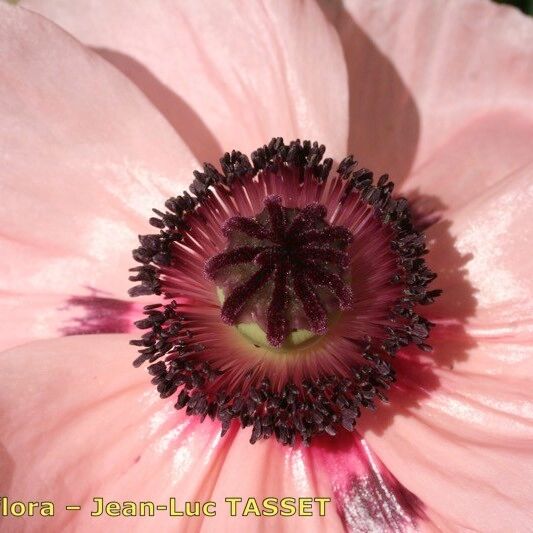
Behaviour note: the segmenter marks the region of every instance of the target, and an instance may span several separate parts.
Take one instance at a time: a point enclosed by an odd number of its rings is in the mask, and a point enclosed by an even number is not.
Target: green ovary
[[[297,349],[301,349],[308,346],[321,337],[306,329],[299,329],[289,333],[283,344],[278,348],[274,347],[268,342],[265,331],[256,323],[241,323],[234,326],[241,336],[252,344],[257,347],[265,348],[274,352],[285,352]],[[216,290],[218,299],[221,304],[224,302],[225,296],[223,290],[217,286]]]

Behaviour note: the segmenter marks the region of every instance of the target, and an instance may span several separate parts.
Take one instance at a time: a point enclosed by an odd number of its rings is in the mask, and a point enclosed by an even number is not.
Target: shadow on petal
[[[345,8],[339,3],[321,0],[319,4],[330,23],[337,28],[342,44],[348,72],[349,90],[349,129],[348,152],[354,154],[361,164],[369,168],[376,173],[389,173],[396,183],[403,181],[411,168],[414,160],[419,138],[420,122],[419,113],[413,98],[392,62],[381,52],[372,40],[353,19]]]
[[[216,139],[202,120],[186,102],[158,79],[152,72],[139,62],[128,55],[112,50],[104,48],[93,48],[93,50],[119,70],[135,84],[161,113],[187,145],[191,151],[200,162],[218,161],[223,152]]]
[[[421,401],[431,396],[431,392],[439,388],[440,380],[435,371],[440,368],[453,369],[455,363],[467,359],[471,350],[477,346],[476,342],[466,331],[465,326],[470,318],[476,314],[477,301],[475,297],[476,290],[467,278],[466,266],[472,258],[472,254],[461,254],[457,249],[455,239],[450,233],[451,221],[440,218],[446,207],[437,197],[420,195],[415,191],[406,195],[411,202],[415,225],[422,230],[432,227],[431,238],[428,243],[430,267],[439,275],[432,286],[445,289],[443,293],[431,306],[425,308],[420,306],[417,311],[435,324],[429,338],[429,343],[433,348],[432,353],[425,353],[412,346],[399,351],[393,363],[397,373],[397,380],[387,395],[390,402],[389,406],[380,405],[375,413],[364,413],[361,421],[362,431],[369,430],[380,435],[391,424],[396,416],[411,416],[421,405]]]

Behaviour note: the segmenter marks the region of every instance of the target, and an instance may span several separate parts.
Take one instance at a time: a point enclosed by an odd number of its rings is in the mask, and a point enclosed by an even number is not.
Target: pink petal
[[[130,300],[121,300],[94,291],[88,294],[70,296],[49,294],[36,294],[4,293],[0,295],[0,316],[2,316],[2,333],[0,337],[0,351],[35,340],[52,338],[62,336],[101,333],[122,333],[138,331],[133,324],[142,314],[143,304]]]
[[[223,438],[219,438],[220,426],[207,420],[202,423],[173,408],[173,402],[160,400],[149,382],[149,375],[130,366],[131,348],[125,335],[93,335],[32,343],[1,354],[0,361],[3,384],[0,390],[0,433],[2,437],[0,492],[11,500],[54,501],[57,515],[52,519],[34,517],[25,523],[28,531],[58,531],[67,526],[77,530],[112,527],[112,531],[185,530],[184,519],[188,527],[198,531],[202,526],[202,518],[176,518],[160,513],[153,517],[120,519],[88,516],[94,495],[120,501],[154,501],[165,505],[174,496],[180,506],[186,501],[217,501],[217,517],[203,519],[211,531],[246,527],[246,531],[260,531],[267,523],[278,531],[292,531],[296,525],[303,525],[311,531],[322,531],[327,523],[334,531],[342,529],[333,503],[329,504],[327,519],[318,517],[230,517],[225,497],[300,497],[331,496],[329,485],[324,478],[317,478],[300,451],[282,447],[270,440],[252,446],[248,443],[249,431],[231,431]],[[82,512],[67,512],[64,505],[82,505]],[[17,517],[4,520],[5,527],[18,527]]]
[[[444,288],[444,294],[428,313],[438,324],[430,338],[435,350],[433,354],[420,355],[409,352],[403,353],[396,362],[398,373],[397,385],[390,395],[391,407],[380,407],[375,416],[365,416],[361,422],[367,439],[384,463],[405,487],[421,499],[433,520],[440,518],[454,529],[472,529],[480,531],[525,531],[533,518],[531,492],[528,484],[532,474],[530,445],[533,438],[533,357],[531,325],[533,286],[530,275],[533,265],[529,247],[532,231],[530,209],[532,196],[531,169],[527,168],[494,185],[466,206],[453,212],[453,222],[441,221],[429,230],[433,248],[427,259],[439,274],[438,285]]]
[[[531,160],[529,145],[533,134],[533,107],[530,94],[533,83],[533,21],[514,9],[479,0],[457,2],[416,0],[381,2],[374,0],[347,0],[341,4],[323,2],[324,9],[339,31],[347,57],[351,99],[350,145],[364,164],[381,171],[390,172],[395,180],[404,179],[412,166],[415,174],[408,181],[408,188],[439,195],[446,205],[462,204],[481,188],[488,186]]]
[[[178,3],[167,1],[140,5],[126,0],[65,2],[27,1],[24,5],[41,13],[55,21],[85,43],[95,48],[136,83],[164,114],[201,160],[216,160],[223,151],[235,148],[244,152],[252,150],[269,141],[272,136],[282,136],[287,139],[309,138],[326,144],[330,153],[343,158],[346,146],[348,97],[345,64],[338,37],[314,2],[219,2],[215,7],[211,1]]]
[[[195,419],[173,409],[172,402],[160,400],[148,383],[148,375],[129,366],[131,348],[124,335],[93,335],[32,343],[0,355],[0,370],[5,379],[0,394],[1,469],[0,492],[11,500],[54,501],[56,510],[55,519],[34,517],[25,524],[28,531],[56,531],[67,526],[79,530],[111,525],[114,531],[177,530],[191,529],[261,531],[266,527],[288,532],[302,526],[311,532],[357,530],[356,524],[365,524],[368,530],[386,529],[434,531],[419,503],[394,480],[364,442],[346,434],[344,438],[318,440],[311,449],[283,447],[271,440],[249,445],[249,430],[231,430],[223,439],[219,437],[219,425],[208,420],[201,424]],[[88,516],[94,495],[109,501],[154,501],[165,505],[173,496],[180,506],[186,501],[215,501],[217,517],[179,519],[159,512],[156,517],[120,519]],[[326,505],[326,518],[315,515],[311,517],[229,517],[227,496],[241,498],[240,511],[248,498],[331,498]],[[67,512],[64,505],[82,505],[82,512]],[[16,527],[16,517],[3,521],[7,527]]]
[[[2,117],[0,151],[3,155],[1,170],[0,244],[3,258],[0,274],[0,290],[10,297],[38,295],[33,304],[26,307],[23,322],[8,321],[3,323],[13,340],[20,339],[23,331],[14,329],[36,323],[49,308],[40,306],[38,300],[45,296],[55,301],[77,294],[88,294],[88,288],[104,291],[116,297],[125,297],[128,286],[127,270],[131,265],[130,250],[137,245],[137,233],[145,230],[151,206],[161,206],[164,198],[185,188],[195,164],[193,157],[165,121],[130,82],[95,54],[87,50],[53,24],[22,9],[2,4],[0,8],[0,62],[2,66],[0,89],[0,113]]]
[[[209,531],[263,531],[271,529],[276,531],[289,533],[303,526],[306,531],[320,533],[326,528],[336,531],[343,531],[341,519],[337,513],[337,508],[326,472],[318,470],[306,450],[282,447],[272,439],[251,445],[249,441],[249,430],[238,430],[233,442],[229,445],[218,475],[217,481],[210,498],[221,503],[216,507],[223,510],[206,523]],[[228,518],[222,503],[227,496],[242,498],[244,503],[250,496],[260,501],[269,496],[280,499],[285,497],[308,498],[320,497],[330,499],[325,505],[326,516],[321,517],[317,515],[318,507],[314,504],[314,516],[270,518],[240,517]]]
[[[428,196],[438,198],[434,206],[440,213],[448,208],[458,209],[474,200],[486,190],[504,181],[533,164],[533,155],[531,149],[533,134],[533,114],[528,118],[519,113],[507,111],[495,111],[466,123],[462,129],[456,132],[440,146],[435,148],[429,158],[418,166],[402,185],[402,192],[412,197]]]
[[[435,526],[428,520],[425,508],[418,498],[401,486],[374,454],[366,441],[358,435],[344,433],[337,435],[334,439],[322,438],[315,441],[309,450],[313,465],[318,472],[325,471],[332,484],[336,505],[341,516],[346,530],[355,532],[362,531],[433,531]]]
[[[486,342],[468,350],[467,357],[478,360],[479,374],[456,366],[451,370],[433,364],[427,380],[428,367],[411,360],[399,365],[398,381],[402,383],[402,390],[391,394],[391,407],[381,406],[376,413],[360,420],[365,437],[385,464],[402,484],[422,501],[432,521],[443,521],[451,530],[500,531],[526,531],[533,520],[532,506],[533,500],[528,484],[533,472],[530,447],[533,436],[532,384],[533,354],[531,347],[521,346],[514,355],[509,348],[503,348],[509,357],[507,372],[491,375],[481,368],[484,358],[502,348],[498,343]],[[462,343],[446,332],[447,341],[441,346],[437,345],[437,354],[442,349],[455,355],[464,354]]]
[[[480,192],[477,198],[462,208],[450,213],[452,221],[443,220],[428,230],[428,238],[431,251],[428,257],[429,266],[440,275],[435,284],[444,289],[444,295],[428,309],[428,316],[439,319],[458,319],[472,329],[473,334],[484,336],[483,329],[507,328],[507,334],[518,333],[522,325],[529,323],[533,310],[533,282],[531,275],[533,268],[533,258],[530,252],[531,238],[533,234],[533,221],[531,217],[531,206],[533,198],[533,184],[531,179],[533,165],[516,172],[487,190]]]
[[[96,291],[91,291],[86,294],[73,295],[4,293],[0,294],[0,316],[2,316],[2,332],[0,336],[0,351],[34,340],[52,338],[65,335],[75,335],[101,333],[121,333],[138,331],[132,323],[142,315],[143,303],[117,299]]]

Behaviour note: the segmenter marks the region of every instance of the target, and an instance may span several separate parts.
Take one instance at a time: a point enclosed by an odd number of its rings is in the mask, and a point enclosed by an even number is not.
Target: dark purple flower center
[[[134,366],[146,364],[161,398],[175,397],[175,406],[190,415],[220,420],[223,435],[233,425],[252,428],[250,441],[274,437],[283,444],[310,443],[313,436],[353,430],[362,409],[375,409],[377,401],[386,401],[386,391],[397,380],[393,365],[395,355],[410,344],[430,352],[427,340],[433,324],[419,313],[420,307],[431,303],[442,291],[429,288],[436,276],[425,263],[425,235],[413,224],[407,199],[393,196],[394,185],[386,174],[375,180],[371,171],[358,167],[352,156],[345,157],[333,172],[331,158],[323,159],[325,146],[298,140],[285,144],[279,137],[252,153],[251,159],[239,152],[226,153],[220,161],[220,170],[206,163],[202,172],[195,171],[191,191],[165,201],[166,212],[155,209],[150,223],[158,232],[139,237],[140,246],[133,251],[132,296],[154,295],[155,303],[145,306],[144,317],[135,323],[143,334],[130,342],[140,350]],[[284,353],[302,333],[321,336],[318,342],[297,342],[298,357]],[[241,334],[247,328],[261,330],[263,342],[244,342]]]
[[[307,329],[317,335],[326,334],[329,316],[340,309],[348,309],[352,304],[352,292],[349,282],[349,256],[346,250],[352,239],[350,231],[341,226],[332,226],[325,221],[327,210],[323,205],[316,203],[309,204],[302,209],[283,207],[281,196],[271,195],[264,200],[265,209],[255,217],[233,216],[224,223],[223,232],[228,241],[225,251],[210,258],[205,265],[205,273],[223,290],[224,300],[221,310],[222,321],[234,325],[244,322],[257,322],[266,333],[268,343],[275,347],[281,346],[291,332],[301,329]]]

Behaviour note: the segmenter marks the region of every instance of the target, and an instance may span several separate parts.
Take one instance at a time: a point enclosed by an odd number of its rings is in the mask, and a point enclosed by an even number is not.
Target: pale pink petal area
[[[440,213],[452,209],[457,210],[484,194],[486,190],[513,177],[516,173],[527,170],[532,176],[533,154],[533,112],[530,116],[514,111],[494,111],[468,122],[441,145],[435,148],[430,156],[413,171],[402,184],[402,194],[406,194],[409,198],[424,197],[433,209]]]
[[[462,203],[475,192],[475,188],[489,185],[531,160],[528,151],[533,134],[533,104],[530,96],[533,83],[533,21],[516,10],[483,0],[467,0],[459,2],[414,0],[383,2],[379,0],[346,0],[341,3],[322,2],[323,8],[338,29],[348,60],[350,79],[350,94],[359,97],[350,101],[350,150],[354,150],[364,164],[383,172],[390,172],[394,180],[403,181],[412,166],[414,173],[408,182],[410,190],[418,188],[425,194],[438,194],[445,204]]]
[[[533,268],[533,257],[530,251],[533,234],[533,220],[531,216],[531,206],[533,202],[533,164],[512,174],[502,181],[483,191],[466,206],[450,212],[451,221],[444,219],[429,229],[427,233],[430,252],[427,257],[428,264],[439,276],[435,284],[444,289],[442,297],[428,309],[427,315],[433,319],[459,319],[466,323],[467,330],[476,337],[494,336],[494,332],[510,338],[530,328],[533,311],[533,282],[531,275]],[[454,253],[458,260],[453,260]]]
[[[67,298],[63,295],[46,294],[42,295],[23,295],[19,293],[13,293],[3,292],[0,296],[0,313],[3,323],[1,327],[0,344],[0,351],[35,340],[58,337],[64,334],[62,330],[73,318],[72,310],[68,309]]]
[[[142,316],[143,302],[119,299],[108,294],[88,289],[81,294],[50,294],[46,293],[32,294],[5,291],[0,293],[0,314],[2,321],[0,328],[0,351],[35,340],[53,338],[61,336],[101,333],[122,333],[138,331],[133,323]]]
[[[481,369],[477,372],[456,367],[452,370],[428,362],[421,364],[409,359],[398,365],[398,382],[402,384],[401,390],[390,393],[391,406],[381,406],[373,416],[364,416],[360,423],[363,434],[385,465],[407,489],[421,499],[430,518],[435,521],[442,521],[452,531],[527,531],[533,519],[531,484],[533,469],[531,462],[531,443],[533,439],[532,379],[533,371],[533,351],[530,343],[513,356],[521,361],[507,363],[508,369],[515,367],[513,371],[491,375]],[[498,343],[487,342],[469,350],[468,357],[478,360],[479,367],[488,353],[500,350]],[[448,332],[446,341],[441,345],[436,342],[436,351],[462,351],[461,343],[456,344],[452,334]],[[424,377],[429,372],[431,379]]]
[[[432,250],[427,261],[439,273],[438,284],[445,291],[437,303],[429,308],[427,314],[437,323],[430,340],[435,349],[432,354],[405,352],[396,361],[397,383],[390,395],[391,407],[381,406],[374,416],[364,416],[361,422],[365,437],[385,464],[403,485],[421,499],[427,508],[457,529],[484,531],[525,531],[533,521],[531,487],[531,443],[533,439],[533,334],[531,325],[533,288],[530,274],[533,268],[530,250],[532,223],[530,212],[533,196],[531,168],[525,168],[486,190],[464,207],[451,213],[452,222],[443,220],[428,230]]]
[[[329,498],[323,503],[326,516],[320,516],[319,503],[307,504],[303,509],[305,513],[313,512],[313,516],[271,517],[256,518],[252,515],[245,517],[230,517],[221,503],[217,508],[224,509],[214,518],[206,520],[202,531],[259,531],[272,530],[289,533],[300,527],[313,533],[344,531],[332,490],[331,481],[326,471],[317,469],[311,459],[308,450],[301,447],[295,448],[283,447],[272,438],[252,445],[249,443],[250,429],[237,432],[221,466],[211,499],[223,503],[227,497],[241,498],[243,502],[238,502],[238,508],[241,512],[250,496],[261,502],[264,498]]]
[[[67,335],[75,335],[101,333],[112,333],[139,332],[133,323],[142,315],[142,304],[131,300],[120,300],[101,293],[91,293],[71,296],[48,294],[5,293],[0,294],[0,314],[2,321],[0,340],[0,351],[35,340],[52,338]]]
[[[49,17],[114,64],[139,86],[163,113],[201,160],[218,159],[223,151],[235,149],[245,152],[253,150],[276,136],[282,136],[287,140],[298,138],[316,140],[327,145],[329,153],[341,158],[345,156],[348,126],[348,92],[345,63],[338,37],[314,1],[288,2],[283,0],[251,2],[233,1],[218,2],[215,8],[210,0],[177,3],[170,0],[142,3],[119,0],[46,1],[32,0],[21,4]]]
[[[0,494],[8,496],[11,501],[54,501],[56,508],[55,518],[5,519],[4,526],[26,531],[58,531],[68,527],[77,531],[91,531],[111,527],[113,531],[213,531],[212,523],[223,530],[242,531],[261,531],[268,525],[279,531],[292,531],[296,527],[305,527],[312,531],[342,531],[333,502],[327,508],[327,517],[229,517],[229,504],[223,500],[227,497],[331,497],[331,489],[325,478],[316,479],[314,471],[308,470],[302,451],[280,446],[272,439],[253,446],[248,443],[250,430],[236,431],[233,427],[225,437],[220,437],[220,425],[207,420],[200,424],[199,419],[174,410],[172,399],[161,400],[150,384],[148,373],[130,366],[131,350],[126,335],[90,335],[31,343],[3,353],[0,362],[3,384],[0,390],[0,472]],[[217,501],[217,516],[200,518],[169,517],[164,511],[155,516],[123,519],[88,516],[95,496],[118,501],[151,501],[166,505],[173,496],[182,510],[185,501]],[[82,505],[82,512],[67,512],[64,505]]]
[[[35,302],[24,309],[26,323],[37,323],[50,308],[40,306],[39,301],[47,297],[55,301],[95,289],[125,298],[129,283],[127,270],[132,264],[130,250],[137,246],[137,232],[145,233],[151,207],[161,207],[165,198],[186,188],[196,163],[190,152],[138,89],[99,56],[83,47],[62,30],[38,15],[1,3],[0,8],[0,112],[2,118],[0,140],[0,187],[2,202],[0,207],[2,263],[0,269],[0,291],[8,296],[35,297]],[[15,322],[11,322],[9,309],[2,325],[4,339],[8,339]]]

